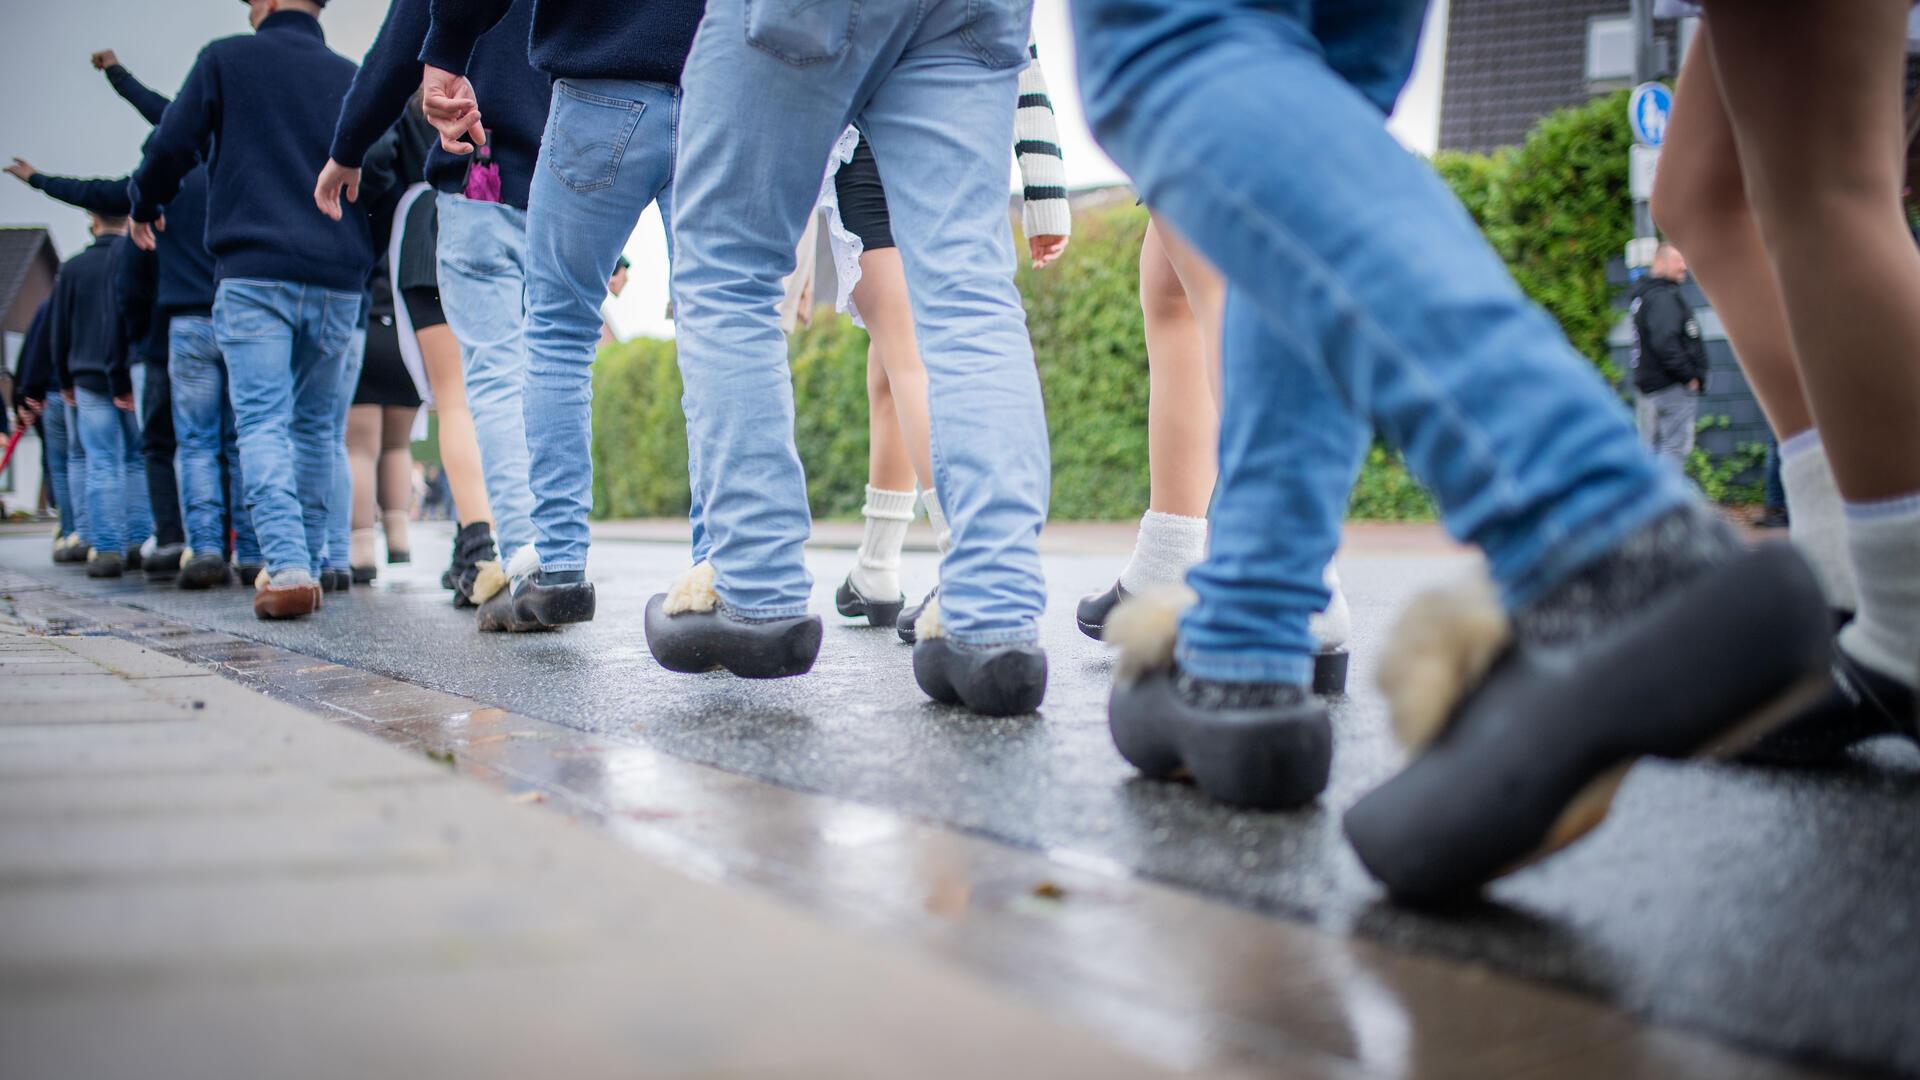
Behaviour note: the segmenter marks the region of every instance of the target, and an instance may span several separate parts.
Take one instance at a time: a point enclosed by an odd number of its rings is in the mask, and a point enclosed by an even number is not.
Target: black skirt
[[[417,408],[422,402],[404,362],[399,346],[398,332],[392,315],[375,313],[369,317],[367,338],[362,369],[353,404]]]
[[[852,156],[835,174],[835,187],[841,220],[847,230],[860,239],[864,252],[895,247],[890,227],[890,218],[876,160],[863,131]]]

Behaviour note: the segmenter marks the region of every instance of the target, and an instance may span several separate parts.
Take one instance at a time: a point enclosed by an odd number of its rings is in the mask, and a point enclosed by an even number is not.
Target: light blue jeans
[[[799,7],[713,0],[684,70],[682,141],[677,173],[673,286],[693,471],[722,603],[748,617],[792,616],[806,611],[811,582],[801,554],[810,526],[805,482],[793,439],[794,401],[776,307],[832,143],[849,122],[859,121],[887,181],[888,206],[903,259],[929,384],[936,487],[953,529],[954,547],[942,563],[940,600],[949,635],[965,644],[1031,642],[1046,595],[1035,541],[1047,513],[1050,457],[1039,383],[1016,287],[1007,191],[1018,74],[1026,63],[1031,4],[1018,0],[931,0],[917,5],[828,0]]]
[[[269,574],[317,574],[325,547],[336,464],[340,385],[363,300],[362,295],[292,282],[229,278],[218,284],[213,319],[218,347],[226,360],[248,506]]]
[[[1426,0],[1077,0],[1073,7],[1083,94],[1094,133],[1154,207],[1226,274],[1231,284],[1225,341],[1221,459],[1209,558],[1188,577],[1201,599],[1180,624],[1180,658],[1187,670],[1218,679],[1305,682],[1310,672],[1308,616],[1327,601],[1322,581],[1366,441],[1375,432],[1398,451],[1437,501],[1451,533],[1484,549],[1509,605],[1525,604],[1619,542],[1624,535],[1688,499],[1683,482],[1639,447],[1625,410],[1548,316],[1524,297],[1474,224],[1429,167],[1386,133],[1383,121],[1410,72]]]
[[[601,328],[599,309],[620,252],[646,206],[658,201],[664,219],[670,219],[679,91],[675,87],[636,81],[563,79],[555,81],[544,139],[531,189],[526,224],[526,372],[523,407],[533,528],[543,570],[583,571],[589,546],[588,519],[592,504],[591,371]]]
[[[357,324],[342,364],[335,430],[332,436],[335,457],[325,554],[319,560],[326,569],[349,570],[353,482],[351,464],[345,444],[348,415],[356,392],[364,360],[370,304],[364,297]]]
[[[54,496],[58,504],[60,532],[62,536],[78,533],[85,539],[84,483],[72,483],[73,479],[84,480],[82,464],[75,464],[71,457],[72,445],[78,438],[77,428],[71,422],[71,412],[58,390],[52,390],[46,397],[41,418],[41,435]]]
[[[122,552],[143,543],[152,530],[144,460],[141,454],[140,431],[135,412],[117,407],[111,395],[81,387],[77,389],[77,426],[85,449],[84,500],[87,506],[91,546],[102,552]]]
[[[439,215],[438,262],[440,297],[448,323],[461,346],[467,402],[473,418],[500,561],[506,566],[521,547],[535,542],[523,392],[527,373],[526,309],[527,275],[527,212],[503,203],[476,202],[459,195],[441,193],[436,200]]]
[[[175,465],[181,490],[188,546],[196,553],[225,553],[229,521],[235,535],[235,555],[243,564],[259,562],[259,546],[247,516],[233,411],[228,397],[226,365],[216,342],[211,318],[203,316],[174,316],[169,323],[169,367],[173,390],[173,409],[177,443]]]

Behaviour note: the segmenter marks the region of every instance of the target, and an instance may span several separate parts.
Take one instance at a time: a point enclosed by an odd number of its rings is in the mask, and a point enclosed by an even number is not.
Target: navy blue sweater
[[[16,399],[27,399],[44,402],[49,392],[58,392],[57,377],[52,360],[47,331],[47,324],[53,303],[50,298],[41,302],[33,317],[23,342],[15,375]]]
[[[555,78],[604,78],[634,80],[676,85],[705,7],[705,0],[534,0],[529,56],[534,66]],[[432,0],[432,24],[419,58],[445,70],[466,73],[477,39],[502,19],[512,0]]]
[[[530,65],[527,48],[535,0],[513,0],[501,21],[479,38],[465,71],[481,104],[492,160],[500,172],[503,202],[524,210],[549,106],[551,79]],[[330,156],[342,165],[360,167],[367,151],[403,111],[421,81],[420,53],[431,23],[430,0],[394,0],[379,34],[365,58],[343,105]],[[438,191],[463,193],[470,157],[447,153],[435,142],[426,164],[425,177]]]
[[[117,290],[121,264],[136,248],[125,235],[104,235],[63,264],[54,289],[48,323],[49,343],[59,385],[66,388],[85,388],[103,393],[122,394],[131,392],[131,376],[127,364],[126,345]]]
[[[57,200],[82,209],[110,217],[126,217],[132,208],[127,187],[131,177],[109,178],[76,178],[37,172],[28,181],[30,186]]]
[[[152,222],[175,195],[208,138],[214,139],[205,238],[216,262],[215,279],[246,277],[308,284],[350,292],[361,292],[374,258],[367,216],[356,204],[343,203],[343,221],[335,222],[319,212],[312,199],[314,182],[325,163],[334,122],[356,70],[354,63],[327,49],[318,21],[305,13],[281,10],[264,19],[255,34],[217,40],[204,49],[155,133],[132,185],[134,219]]]

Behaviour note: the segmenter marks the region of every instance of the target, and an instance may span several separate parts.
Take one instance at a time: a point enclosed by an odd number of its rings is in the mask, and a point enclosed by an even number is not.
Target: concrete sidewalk
[[[979,1076],[1015,1065],[1023,1075],[1151,1076],[1152,1070],[1018,1000],[918,952],[856,939],[741,891],[690,879],[558,815],[508,800],[431,759],[323,720],[198,668],[115,637],[36,637],[2,614],[0,621],[0,1076],[102,1078],[766,1075],[836,1077]]]

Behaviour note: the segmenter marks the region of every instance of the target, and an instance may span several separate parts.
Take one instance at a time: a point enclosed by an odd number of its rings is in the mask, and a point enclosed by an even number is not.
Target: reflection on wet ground
[[[1394,763],[1367,692],[1344,705],[1337,785],[1320,807],[1295,815],[1228,814],[1179,788],[1134,780],[1110,753],[1098,707],[1106,659],[1092,644],[1053,638],[1057,686],[1043,717],[987,722],[922,703],[893,671],[902,655],[872,634],[838,631],[817,679],[749,686],[721,678],[660,680],[621,605],[645,586],[616,579],[594,633],[508,641],[466,638],[432,587],[404,579],[327,611],[334,624],[270,628],[140,586],[93,590],[60,577],[62,595],[16,587],[21,610],[131,636],[448,760],[458,769],[593,824],[694,874],[764,888],[844,922],[910,938],[1058,1001],[1139,1050],[1175,1064],[1263,1072],[1279,1063],[1308,1074],[1799,1074],[1712,1042],[1631,1022],[1613,1004],[1730,1034],[1756,1047],[1893,1063],[1912,1051],[1913,981],[1886,973],[1915,943],[1880,933],[1912,912],[1911,854],[1912,765],[1898,757],[1844,778],[1701,777],[1663,769],[1628,786],[1634,822],[1707,818],[1703,835],[1603,836],[1573,873],[1533,874],[1480,911],[1445,920],[1407,914],[1378,903],[1338,838],[1337,811]],[[1845,886],[1867,919],[1824,960],[1804,942],[1783,963],[1827,982],[1728,1000],[1722,989],[1748,981],[1804,894],[1799,875],[1823,870]],[[1363,656],[1400,595],[1455,568],[1378,561],[1372,592],[1354,589]],[[1838,793],[1886,840],[1861,851],[1824,851],[1817,835],[1781,823],[1839,814]],[[1740,815],[1777,838],[1765,893],[1735,895],[1757,876],[1725,842]],[[1100,565],[1050,567],[1058,595],[1112,570]],[[162,609],[218,631],[71,596],[87,592]],[[1602,1001],[1491,975],[1490,967],[1596,992]],[[1769,1029],[1772,1013],[1817,996],[1834,1003]],[[1703,929],[1721,940],[1689,944],[1676,959],[1659,951]],[[1230,906],[1152,881],[1171,880],[1248,906]],[[1832,898],[1810,912],[1828,933]],[[1676,888],[1695,906],[1665,909]],[[636,546],[664,568],[674,557]],[[5,542],[0,565],[22,565]]]

